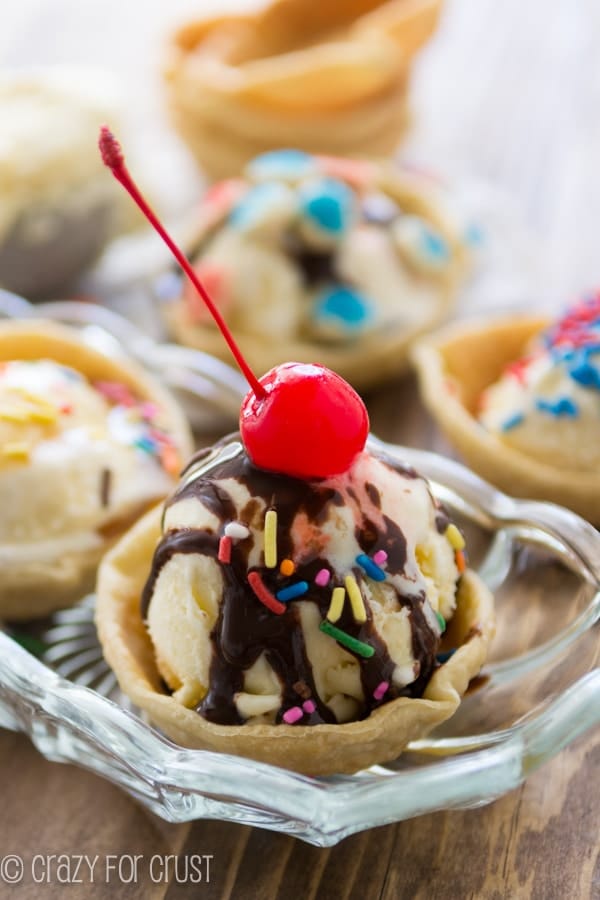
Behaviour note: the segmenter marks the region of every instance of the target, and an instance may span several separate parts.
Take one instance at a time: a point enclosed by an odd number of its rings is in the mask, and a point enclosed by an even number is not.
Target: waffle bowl
[[[214,17],[186,24],[175,35],[170,46],[166,74],[170,105],[174,121],[200,165],[214,179],[234,174],[254,155],[277,146],[293,146],[310,151],[354,155],[387,155],[394,149],[408,121],[406,90],[412,57],[434,30],[441,4],[438,0],[397,0],[388,4],[377,0],[354,0],[350,3],[317,5],[306,0],[275,0],[256,14]]]
[[[429,339],[424,340],[414,349],[414,359],[418,372],[423,400],[440,427],[473,470],[500,488],[518,496],[551,501],[569,508],[594,523],[600,522],[600,477],[597,473],[559,468],[548,461],[528,457],[525,453],[504,444],[482,426],[476,418],[477,405],[482,392],[497,380],[507,365],[525,355],[527,346],[531,340],[549,325],[549,319],[540,316],[516,317],[466,326],[462,323],[448,327]]]
[[[152,561],[153,552],[161,536],[161,509],[155,509],[138,522],[104,560],[100,569],[97,588],[97,625],[106,658],[118,677],[121,688],[164,733],[183,746],[233,753],[313,775],[351,773],[370,765],[397,757],[409,741],[421,737],[455,712],[470,681],[482,668],[494,630],[493,599],[490,592],[474,572],[468,570],[461,580],[457,596],[457,607],[447,631],[442,648],[457,650],[431,677],[421,699],[403,697],[382,705],[364,719],[344,724],[287,727],[283,725],[215,725],[164,692],[151,641],[140,608],[140,598]]]

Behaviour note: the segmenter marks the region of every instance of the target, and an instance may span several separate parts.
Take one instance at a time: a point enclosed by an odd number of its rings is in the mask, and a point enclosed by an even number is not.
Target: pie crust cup
[[[411,60],[436,27],[442,0],[352,0],[348,2],[315,4],[312,0],[274,0],[255,14],[210,17],[184,25],[172,38],[165,75],[173,120],[197,160],[213,179],[237,173],[249,159],[264,151],[285,145],[313,152],[366,156],[391,154],[408,122],[406,96]]]
[[[67,327],[52,322],[29,320],[0,322],[0,361],[50,359],[70,367],[92,380],[116,381],[125,384],[139,397],[158,404],[162,409],[167,426],[182,457],[188,456],[194,446],[185,417],[170,394],[134,363],[110,358],[83,344],[78,334]],[[28,560],[22,567],[4,568],[0,576],[0,617],[15,621],[40,617],[80,600],[84,593],[93,589],[98,565],[104,553],[148,507],[147,503],[123,518],[116,517],[98,530],[102,540],[96,548],[66,553],[51,561]]]
[[[105,657],[115,673],[122,689],[169,738],[183,746],[235,754],[312,775],[348,773],[396,758],[410,741],[422,737],[454,713],[471,680],[482,668],[494,630],[493,597],[474,571],[467,570],[461,580],[456,611],[444,637],[444,647],[459,649],[432,676],[421,699],[399,698],[379,707],[363,720],[345,724],[307,726],[287,725],[262,725],[225,726],[211,723],[164,692],[151,641],[141,616],[140,597],[150,566],[155,547],[160,538],[161,508],[155,508],[140,520],[105,557],[98,573],[96,622]]]
[[[560,468],[508,446],[481,425],[476,416],[477,404],[482,392],[499,379],[507,365],[525,355],[529,341],[550,325],[550,319],[541,316],[504,318],[493,322],[453,325],[422,341],[414,349],[413,357],[418,372],[422,397],[427,407],[441,428],[471,468],[484,478],[511,495],[549,501],[568,507],[592,522],[600,522],[600,474]]]
[[[290,341],[262,338],[238,330],[237,335],[244,354],[252,368],[259,372],[264,372],[287,360],[322,364],[336,372],[360,390],[372,388],[406,371],[409,366],[410,351],[414,342],[429,332],[446,319],[454,307],[460,285],[469,269],[469,254],[459,235],[439,210],[435,198],[429,196],[415,184],[412,177],[407,178],[391,164],[383,163],[373,167],[373,188],[383,191],[399,204],[405,214],[419,216],[439,231],[448,243],[453,257],[443,272],[427,275],[436,293],[435,300],[420,319],[406,323],[385,323],[377,330],[341,343],[328,343],[300,337]],[[191,321],[185,300],[177,298],[164,304],[162,312],[168,328],[180,343],[203,351],[229,362],[231,357],[219,331],[210,326]],[[207,224],[190,236],[190,245],[197,246],[212,226]]]

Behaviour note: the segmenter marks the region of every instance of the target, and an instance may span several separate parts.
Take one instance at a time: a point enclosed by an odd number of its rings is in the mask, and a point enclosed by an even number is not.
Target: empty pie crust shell
[[[218,725],[208,721],[164,692],[151,641],[141,616],[140,599],[155,548],[161,536],[161,509],[156,507],[137,523],[106,556],[100,567],[97,589],[96,622],[105,657],[117,676],[121,688],[133,702],[147,713],[151,722],[175,742],[183,746],[235,754],[311,775],[348,773],[396,758],[410,741],[422,737],[454,713],[471,680],[482,668],[494,630],[493,597],[474,571],[467,570],[461,580],[456,611],[444,637],[444,647],[459,647],[452,657],[432,675],[422,699],[400,698],[383,705],[363,720],[344,724],[308,726],[288,725]]]
[[[359,390],[367,390],[405,372],[409,366],[410,350],[415,342],[443,322],[453,309],[460,285],[469,268],[468,252],[459,236],[438,211],[436,202],[416,186],[412,177],[406,177],[390,164],[379,164],[373,169],[373,188],[382,190],[398,203],[404,213],[419,216],[441,233],[451,249],[452,259],[444,272],[428,276],[437,294],[435,302],[420,321],[408,323],[385,323],[377,330],[339,345],[299,338],[291,341],[262,339],[252,334],[237,332],[238,342],[252,369],[262,373],[287,360],[322,364],[339,374]],[[191,321],[183,298],[162,305],[162,312],[168,328],[179,342],[231,362],[230,353],[218,329]],[[204,229],[197,229],[189,243],[196,246],[203,240]],[[206,234],[211,226],[205,225]]]
[[[443,431],[470,467],[482,477],[511,495],[549,501],[568,507],[592,522],[600,522],[600,473],[588,473],[560,468],[508,446],[484,428],[477,419],[477,406],[481,394],[500,378],[507,365],[526,355],[529,342],[551,324],[548,318],[535,316],[503,319],[469,325],[459,324],[451,326],[420,342],[414,349],[414,360],[418,373],[423,401]]]
[[[218,16],[188,23],[178,30],[170,42],[165,73],[172,117],[198,162],[213,179],[237,173],[249,159],[267,150],[290,145],[311,152],[381,157],[392,152],[408,122],[406,98],[408,76],[413,56],[435,30],[442,0],[347,0],[343,2],[316,3],[311,0],[273,0],[259,11],[245,15]]]
[[[185,417],[169,393],[134,363],[110,358],[83,344],[78,334],[67,327],[51,322],[28,319],[24,321],[0,322],[0,361],[50,359],[72,368],[92,380],[116,381],[127,385],[135,395],[159,405],[164,414],[166,423],[177,447],[184,458],[191,452],[193,446],[191,436]],[[100,534],[102,540],[98,547],[64,554],[57,560],[38,562],[32,560],[21,568],[0,572],[0,617],[12,621],[20,621],[43,616],[80,600],[85,593],[93,589],[98,565],[102,556],[144,510],[148,505],[123,520],[115,519],[102,527]]]

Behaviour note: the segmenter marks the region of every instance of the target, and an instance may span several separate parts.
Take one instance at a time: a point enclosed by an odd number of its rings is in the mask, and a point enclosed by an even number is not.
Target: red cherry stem
[[[161,237],[193,284],[209,310],[227,343],[239,367],[257,398],[261,399],[266,397],[266,391],[248,364],[218,309],[197,276],[188,260],[167,232],[140,192],[127,169],[120,144],[107,126],[102,126],[100,131],[99,148],[104,163],[129,194],[150,223]]]

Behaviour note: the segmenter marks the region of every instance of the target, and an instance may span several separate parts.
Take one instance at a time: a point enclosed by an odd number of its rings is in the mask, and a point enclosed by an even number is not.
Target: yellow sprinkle
[[[341,616],[343,609],[345,598],[345,588],[341,587],[337,587],[333,589],[329,609],[326,616],[329,621],[333,623],[337,622]]]
[[[6,458],[16,460],[21,460],[25,461],[29,459],[29,448],[26,444],[18,442],[7,442],[2,448],[2,455]]]
[[[52,424],[56,422],[57,418],[57,414],[56,410],[41,408],[38,409],[33,409],[28,412],[28,420],[34,423],[41,424]]]
[[[346,590],[349,596],[354,618],[357,623],[366,623],[367,617],[362,595],[356,579],[353,575],[347,575],[345,579]]]
[[[284,559],[280,565],[280,570],[281,574],[285,576],[289,576],[293,574],[295,570],[295,565],[293,561],[289,559]]]
[[[463,550],[465,546],[465,541],[457,526],[452,523],[448,525],[445,534],[445,536],[454,550]]]
[[[266,512],[264,528],[264,546],[265,566],[268,568],[275,568],[277,564],[277,514],[275,510],[271,509]]]
[[[51,411],[55,409],[54,405],[43,397],[34,393],[23,387],[16,387],[12,389],[31,404],[37,407]]]
[[[7,421],[13,423],[25,423],[30,420],[28,413],[24,411],[11,408],[0,409],[0,420]]]

